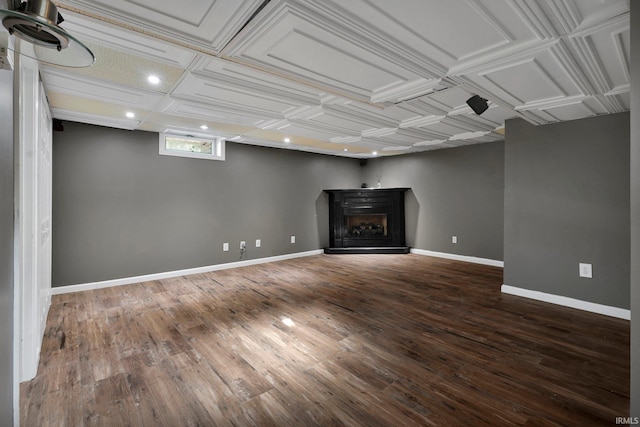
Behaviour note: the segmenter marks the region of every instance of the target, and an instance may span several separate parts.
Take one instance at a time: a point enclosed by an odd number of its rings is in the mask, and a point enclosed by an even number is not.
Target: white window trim
[[[214,137],[210,136],[204,137],[197,137],[163,132],[159,134],[159,154],[162,155],[191,158],[225,161],[225,139],[221,137]],[[195,153],[183,151],[166,149],[166,137],[178,137],[182,139],[191,140],[195,142],[212,142],[213,154],[199,153]]]

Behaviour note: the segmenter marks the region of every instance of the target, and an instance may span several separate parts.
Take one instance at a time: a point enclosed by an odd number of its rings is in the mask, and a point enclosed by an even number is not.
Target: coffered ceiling
[[[230,141],[354,157],[406,153],[502,140],[504,120],[517,116],[537,125],[623,111],[630,109],[629,59],[630,51],[629,5],[627,0],[233,0],[61,0],[55,2],[66,21],[61,25],[92,48],[98,60],[91,68],[79,69],[43,66],[42,75],[55,118],[129,129],[223,136]],[[489,100],[490,109],[476,116],[465,101],[475,93]],[[154,85],[147,81],[147,75],[159,76],[160,82]]]

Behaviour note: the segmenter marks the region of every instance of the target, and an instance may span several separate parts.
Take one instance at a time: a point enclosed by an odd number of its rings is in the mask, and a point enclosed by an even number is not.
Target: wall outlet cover
[[[592,278],[592,264],[586,263],[579,263],[579,276],[581,277],[588,278]]]

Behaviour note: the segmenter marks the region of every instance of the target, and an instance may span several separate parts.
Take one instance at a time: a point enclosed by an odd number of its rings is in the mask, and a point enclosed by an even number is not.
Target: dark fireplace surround
[[[350,254],[375,253],[402,254],[410,253],[405,243],[404,193],[410,188],[397,188],[379,189],[368,189],[323,190],[329,195],[329,220],[330,246],[323,251],[328,254]]]

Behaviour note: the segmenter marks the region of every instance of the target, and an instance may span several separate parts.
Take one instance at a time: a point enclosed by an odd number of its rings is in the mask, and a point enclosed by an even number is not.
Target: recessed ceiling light
[[[284,142],[286,143],[289,143],[290,142],[290,138],[286,137],[288,138],[284,138]]]
[[[348,148],[344,148],[343,151],[348,152],[349,151]]]
[[[373,154],[372,155],[376,156],[379,154],[377,153],[379,152],[375,151],[371,153]]]
[[[126,112],[126,117],[129,118],[133,118],[135,117],[135,113],[131,112]]]
[[[148,82],[154,85],[156,85],[160,83],[160,78],[154,75],[149,75],[147,78]]]
[[[208,128],[208,126],[206,125],[202,125],[201,124],[200,129],[205,130],[209,129]]]

